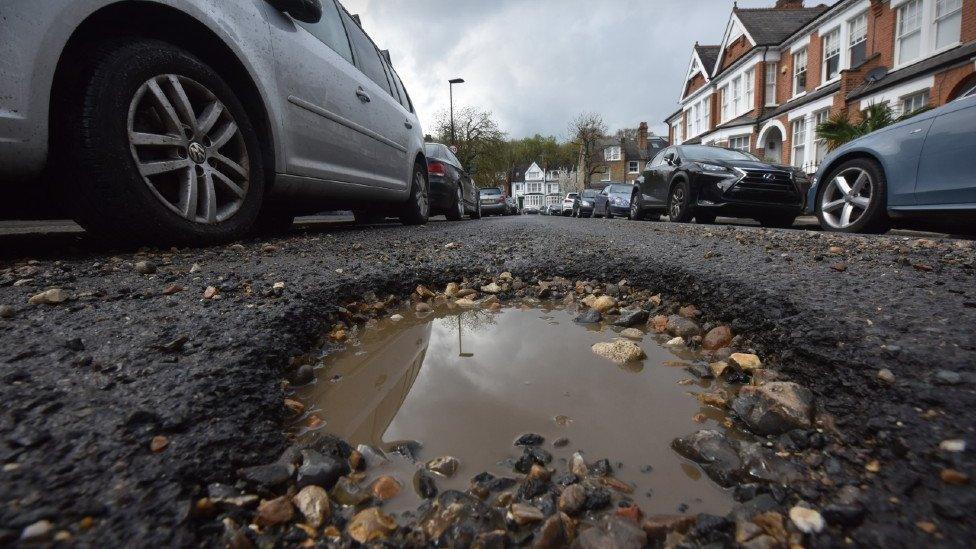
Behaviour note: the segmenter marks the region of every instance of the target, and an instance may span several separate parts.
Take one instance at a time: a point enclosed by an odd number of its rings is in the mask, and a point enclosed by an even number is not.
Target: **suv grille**
[[[776,170],[774,171],[741,169],[747,174],[736,186],[737,189],[744,190],[777,191],[782,191],[795,193],[795,188],[792,175],[788,172]]]

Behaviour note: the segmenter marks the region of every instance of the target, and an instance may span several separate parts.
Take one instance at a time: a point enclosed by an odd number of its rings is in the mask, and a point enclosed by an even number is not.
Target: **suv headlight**
[[[723,166],[712,164],[700,162],[696,164],[705,172],[720,173],[726,173],[730,171],[729,169]]]

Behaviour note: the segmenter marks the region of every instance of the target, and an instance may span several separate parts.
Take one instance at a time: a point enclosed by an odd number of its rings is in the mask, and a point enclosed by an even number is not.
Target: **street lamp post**
[[[456,137],[454,113],[453,92],[453,85],[457,84],[461,84],[465,83],[465,80],[461,78],[457,78],[449,80],[450,100],[450,112],[451,134],[452,145],[456,147]]]

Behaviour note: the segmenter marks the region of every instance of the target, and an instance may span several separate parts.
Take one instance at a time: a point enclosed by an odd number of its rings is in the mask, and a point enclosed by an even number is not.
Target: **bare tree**
[[[603,172],[608,168],[603,155],[602,144],[606,138],[607,128],[605,123],[600,115],[595,113],[583,113],[576,117],[569,127],[569,135],[579,151],[578,186],[577,191],[587,187],[593,175]]]
[[[474,107],[467,107],[455,113],[456,155],[465,168],[477,168],[476,180],[482,185],[488,181],[480,181],[484,177],[493,178],[498,169],[495,159],[504,145],[505,133],[500,130],[490,111],[482,111]],[[451,145],[451,122],[449,113],[441,112],[438,118],[436,129],[439,141]]]

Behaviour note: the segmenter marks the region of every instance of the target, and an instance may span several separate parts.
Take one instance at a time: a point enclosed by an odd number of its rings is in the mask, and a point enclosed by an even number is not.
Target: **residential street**
[[[976,421],[976,252],[972,241],[898,235],[852,236],[807,231],[533,216],[520,216],[404,227],[321,223],[301,224],[287,237],[202,249],[105,251],[77,233],[1,235],[0,323],[0,463],[0,546],[18,538],[25,527],[45,518],[83,544],[98,546],[217,544],[222,536],[220,523],[202,519],[195,504],[211,482],[234,484],[238,468],[272,462],[286,448],[283,372],[290,358],[303,353],[327,330],[326,318],[347,301],[366,292],[407,297],[419,283],[435,289],[462,278],[485,281],[506,270],[529,284],[551,276],[628,284],[661,293],[666,303],[698,306],[702,321],[728,323],[774,371],[813,390],[825,446],[803,455],[806,479],[773,494],[786,509],[801,499],[822,509],[850,510],[850,520],[828,516],[832,526],[808,541],[815,546],[840,545],[847,537],[864,546],[905,547],[934,543],[965,548],[976,531],[973,451]],[[28,298],[53,287],[63,290],[62,303],[28,306]]]

